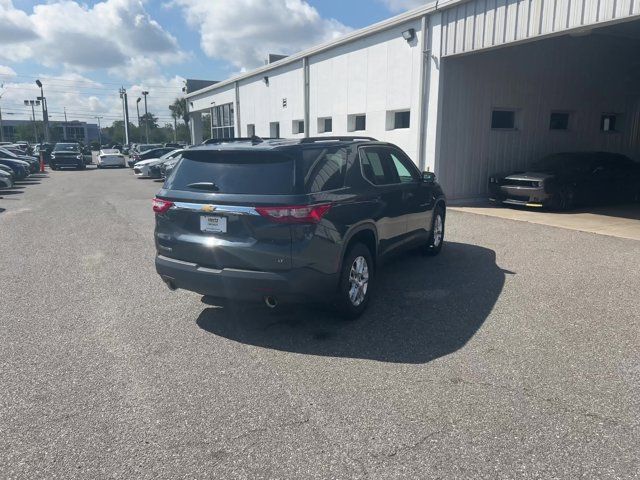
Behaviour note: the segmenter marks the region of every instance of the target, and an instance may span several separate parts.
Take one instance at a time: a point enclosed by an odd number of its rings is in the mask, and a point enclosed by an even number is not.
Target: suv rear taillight
[[[256,207],[256,211],[261,215],[277,223],[318,223],[322,218],[331,208],[331,204],[321,204],[323,205],[305,206],[289,206],[267,207]]]
[[[153,201],[152,205],[153,211],[157,214],[162,214],[167,212],[174,204],[173,202],[172,202],[157,198],[154,198]]]

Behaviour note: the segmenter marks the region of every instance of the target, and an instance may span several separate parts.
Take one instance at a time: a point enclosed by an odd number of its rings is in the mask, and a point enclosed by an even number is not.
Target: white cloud
[[[15,71],[11,67],[3,65],[0,65],[0,84],[4,82],[4,81],[17,75]]]
[[[70,73],[62,75],[40,75],[52,121],[63,121],[66,107],[68,121],[78,120],[96,123],[95,116],[103,116],[102,125],[108,126],[115,120],[122,119],[122,105],[117,85],[97,82],[77,73]],[[170,121],[168,106],[176,97],[180,96],[184,79],[177,76],[170,78],[162,76],[150,76],[146,83],[126,84],[129,100],[130,121],[136,124],[136,100],[144,89],[149,91],[148,102],[148,110],[160,118],[161,125]],[[12,79],[8,77],[14,71],[4,73],[4,67],[0,66],[0,83],[4,83],[4,87],[0,92],[4,92],[0,104],[6,119],[27,119],[31,117],[31,107],[24,107],[23,100],[34,99],[41,94],[35,83],[35,77],[30,81],[19,75]],[[36,107],[36,119],[41,119],[41,107]],[[144,105],[141,101],[141,113],[144,113]]]
[[[380,0],[393,12],[400,12],[410,10],[424,5],[431,2],[428,0]]]
[[[9,47],[0,50],[0,58],[14,61],[33,60],[50,67],[61,67],[79,70],[122,67],[141,61],[152,59],[155,64],[165,64],[184,59],[185,55],[179,48],[176,38],[163,29],[146,11],[141,0],[105,0],[90,7],[75,1],[61,0],[35,6],[30,14],[16,8],[10,0],[0,0],[0,43],[12,43]]]
[[[223,59],[240,69],[252,68],[262,64],[268,53],[277,53],[290,54],[316,44],[331,40],[348,32],[351,29],[334,19],[322,18],[316,9],[303,0],[173,0],[172,5],[181,7],[189,25],[199,30],[202,49],[209,57]]]

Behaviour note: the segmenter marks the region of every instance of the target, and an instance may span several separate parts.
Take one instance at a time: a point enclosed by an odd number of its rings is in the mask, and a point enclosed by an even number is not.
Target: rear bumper
[[[302,268],[279,272],[268,272],[231,269],[214,269],[202,267],[197,264],[169,258],[161,255],[157,255],[155,262],[157,272],[167,284],[174,288],[179,288],[214,297],[236,300],[255,301],[262,301],[265,296],[273,296],[284,302],[326,301],[331,299],[337,288],[339,278],[338,274],[324,274],[308,268]]]

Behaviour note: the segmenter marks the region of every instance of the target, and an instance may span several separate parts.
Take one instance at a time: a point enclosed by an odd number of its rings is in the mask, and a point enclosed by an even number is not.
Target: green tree
[[[181,119],[185,124],[188,128],[189,122],[189,117],[186,98],[182,97],[183,98],[176,98],[169,108],[174,119]]]

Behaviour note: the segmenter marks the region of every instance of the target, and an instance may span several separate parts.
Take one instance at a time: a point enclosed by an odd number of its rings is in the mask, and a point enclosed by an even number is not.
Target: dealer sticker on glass
[[[200,221],[201,231],[205,232],[218,233],[227,233],[227,218],[220,216],[201,216]]]

